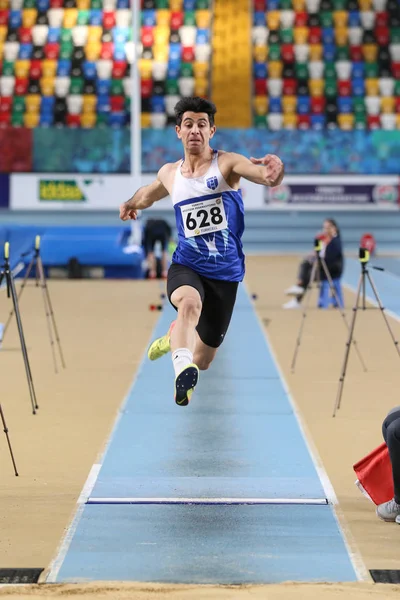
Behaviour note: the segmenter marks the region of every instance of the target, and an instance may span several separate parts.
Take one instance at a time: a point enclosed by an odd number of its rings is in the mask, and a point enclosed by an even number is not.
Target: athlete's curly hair
[[[197,97],[184,97],[176,104],[174,109],[176,118],[176,125],[181,126],[183,115],[184,113],[189,111],[197,113],[205,113],[208,115],[210,126],[214,126],[214,116],[217,111],[216,106],[211,102],[203,98]]]

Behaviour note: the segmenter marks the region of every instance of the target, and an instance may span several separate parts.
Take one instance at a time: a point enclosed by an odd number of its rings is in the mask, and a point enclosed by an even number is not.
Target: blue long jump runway
[[[331,506],[301,432],[289,398],[246,291],[241,285],[230,330],[210,371],[203,373],[189,407],[177,407],[173,400],[173,371],[170,356],[153,363],[145,359],[118,422],[95,484],[87,500],[61,565],[50,577],[53,582],[111,580],[187,583],[266,583],[286,581],[356,581],[357,576]],[[166,305],[153,336],[164,334],[175,313]]]

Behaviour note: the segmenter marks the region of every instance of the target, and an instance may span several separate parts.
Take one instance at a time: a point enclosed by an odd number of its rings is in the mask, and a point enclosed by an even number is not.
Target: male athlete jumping
[[[152,184],[140,188],[131,199],[120,206],[121,220],[136,219],[138,211],[149,207],[169,194],[175,211],[178,241],[167,276],[167,291],[169,300],[177,311],[177,317],[165,335],[152,343],[148,351],[149,360],[156,360],[171,350],[175,376],[175,402],[181,406],[187,405],[198,381],[199,371],[208,369],[227,332],[235,303],[238,285],[244,279],[245,263],[241,240],[244,229],[244,206],[239,186],[241,177],[260,185],[275,186],[281,183],[284,173],[282,161],[276,155],[267,155],[261,159],[247,158],[239,154],[212,149],[209,144],[216,131],[213,119],[217,109],[211,102],[197,97],[180,99],[175,108],[177,137],[183,142],[184,159],[163,166]]]

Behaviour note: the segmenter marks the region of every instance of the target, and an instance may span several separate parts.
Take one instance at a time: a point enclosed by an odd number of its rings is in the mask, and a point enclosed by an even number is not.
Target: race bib
[[[180,207],[183,221],[185,236],[187,238],[223,230],[227,228],[227,223],[224,205],[222,197],[212,199],[188,204]]]

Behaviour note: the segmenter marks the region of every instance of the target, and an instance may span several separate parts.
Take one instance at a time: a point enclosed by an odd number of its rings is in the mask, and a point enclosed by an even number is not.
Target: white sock
[[[193,354],[189,349],[185,348],[181,348],[174,350],[171,354],[174,368],[176,377],[181,373],[183,369],[193,362]]]

